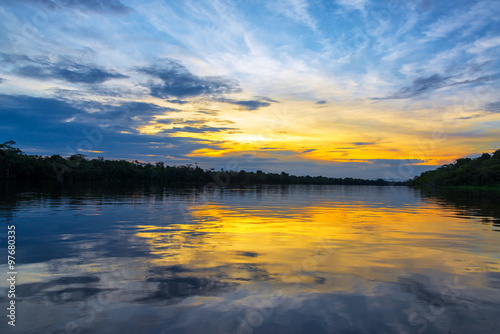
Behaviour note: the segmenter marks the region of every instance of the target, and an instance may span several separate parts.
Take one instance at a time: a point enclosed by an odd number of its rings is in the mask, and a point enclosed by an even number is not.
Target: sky
[[[18,0],[0,2],[0,142],[12,140],[27,154],[68,156],[78,153],[94,158],[137,160],[145,162],[163,161],[168,165],[198,164],[201,168],[275,172],[285,171],[291,174],[393,179],[407,179],[463,156],[473,156],[500,148],[500,1],[362,0],[203,1],[67,0]]]

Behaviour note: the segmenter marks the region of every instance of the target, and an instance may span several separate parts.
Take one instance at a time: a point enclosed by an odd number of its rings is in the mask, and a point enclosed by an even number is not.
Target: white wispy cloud
[[[500,36],[496,36],[492,37],[485,37],[475,41],[471,47],[467,48],[467,52],[471,53],[478,54],[482,53],[492,48],[496,48],[496,47],[500,46]]]
[[[500,11],[500,7],[497,2],[483,1],[478,3],[477,3],[468,9],[458,9],[454,10],[448,15],[438,19],[437,21],[431,24],[425,34],[428,38],[435,39],[445,37],[453,33],[457,36],[465,37],[475,32],[491,23],[490,19],[499,20],[498,15]],[[485,20],[486,16],[490,20]]]
[[[267,2],[267,6],[271,9],[293,20],[304,24],[313,30],[317,30],[317,23],[315,19],[308,13],[309,4],[307,0],[288,0],[284,1],[272,2]]]
[[[355,9],[365,13],[365,9],[367,5],[369,2],[369,0],[337,0],[337,2],[338,4],[346,7],[351,9]]]

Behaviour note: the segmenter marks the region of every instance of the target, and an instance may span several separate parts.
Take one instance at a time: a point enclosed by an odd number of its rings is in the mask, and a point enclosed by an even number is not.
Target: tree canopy
[[[409,185],[418,186],[479,186],[500,187],[500,149],[491,154],[485,153],[476,158],[463,158],[457,159],[454,163],[441,166],[435,170],[425,172],[409,181]]]
[[[13,146],[14,142],[10,141],[0,145],[0,182],[41,182],[50,181],[67,183],[100,182],[120,183],[127,182],[149,182],[164,185],[176,183],[215,183],[219,186],[255,184],[320,184],[343,185],[389,185],[387,181],[381,179],[375,180],[370,180],[354,178],[335,178],[319,176],[299,176],[291,175],[285,172],[277,173],[266,173],[262,171],[250,172],[242,170],[238,171],[230,171],[209,169],[205,170],[196,165],[168,166],[164,162],[146,163],[137,161],[131,162],[123,160],[106,160],[101,157],[94,159],[88,159],[82,154],[76,154],[66,158],[59,155],[46,156],[26,155]],[[396,184],[404,184],[400,182]]]

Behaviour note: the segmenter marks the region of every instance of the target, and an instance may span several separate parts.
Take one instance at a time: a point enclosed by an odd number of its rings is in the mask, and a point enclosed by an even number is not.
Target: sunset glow
[[[1,141],[14,140],[25,153],[71,155],[74,151],[96,157],[182,164],[197,162],[202,168],[284,171],[299,175],[405,179],[458,158],[493,151],[500,146],[499,56],[500,52],[500,7],[497,1],[458,1],[439,2],[417,1],[253,1],[133,1],[72,2],[23,0],[1,4],[0,89]]]

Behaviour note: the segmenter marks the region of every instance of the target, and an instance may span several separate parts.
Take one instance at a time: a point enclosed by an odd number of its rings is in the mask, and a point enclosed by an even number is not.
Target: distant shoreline
[[[434,170],[425,172],[411,180],[405,181],[389,181],[381,179],[374,180],[348,177],[340,178],[307,175],[303,176],[291,175],[285,172],[277,173],[268,173],[258,170],[256,172],[207,169],[203,169],[196,165],[168,166],[164,162],[144,163],[136,160],[132,162],[124,160],[106,160],[101,157],[88,160],[84,154],[75,154],[67,158],[57,155],[48,156],[26,155],[19,149],[14,147],[15,142],[10,141],[0,145],[0,183],[32,183],[51,182],[64,184],[93,183],[97,182],[110,185],[127,183],[134,184],[154,184],[160,186],[214,184],[219,187],[239,185],[292,185],[296,184],[313,185],[367,185],[386,186],[390,185],[401,186],[406,185],[416,187],[453,187],[457,189],[500,189],[500,149],[491,155],[486,153],[475,159],[465,158],[459,159],[452,164],[442,166]]]
[[[341,185],[406,185],[406,182],[390,182],[382,179],[372,180],[348,177],[344,178],[338,178],[318,176],[299,176],[291,175],[285,172],[277,173],[267,173],[259,170],[255,172],[218,170],[210,169],[204,170],[196,165],[170,166],[166,165],[162,162],[153,163],[131,162],[123,160],[87,159],[83,154],[76,154],[66,158],[59,155],[46,156],[26,155],[13,146],[15,142],[8,142],[0,145],[0,173],[2,183],[30,182],[35,183],[43,182],[70,183],[82,183],[97,182],[113,184],[125,182],[134,183],[152,183],[160,185],[187,184],[215,184],[220,187],[231,185],[288,184]]]

